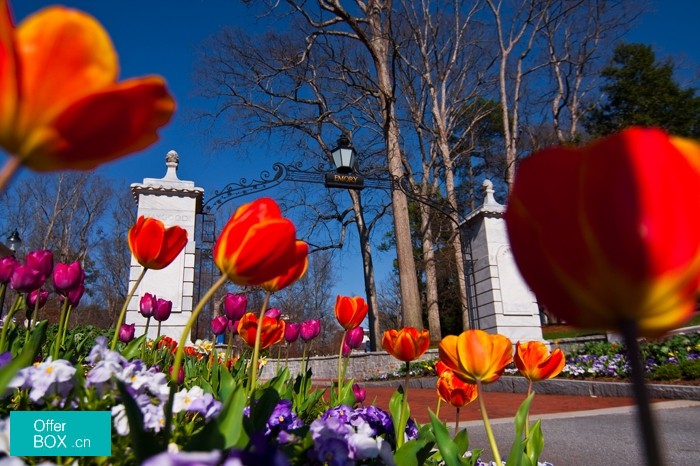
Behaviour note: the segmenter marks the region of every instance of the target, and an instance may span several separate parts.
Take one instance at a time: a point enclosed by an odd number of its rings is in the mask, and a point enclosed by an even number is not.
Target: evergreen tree
[[[604,100],[599,107],[593,109],[585,123],[587,131],[595,136],[610,134],[629,126],[658,126],[675,135],[690,137],[700,137],[700,98],[695,95],[696,89],[683,89],[674,79],[674,66],[672,62],[658,62],[651,46],[640,44],[621,44],[615,49],[611,64],[602,70]]]

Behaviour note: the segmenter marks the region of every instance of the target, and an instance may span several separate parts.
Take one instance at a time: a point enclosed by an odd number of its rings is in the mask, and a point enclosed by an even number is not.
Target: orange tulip
[[[0,0],[0,146],[24,165],[38,171],[50,171],[64,169],[92,169],[103,163],[146,148],[158,139],[156,131],[170,120],[175,106],[162,78],[153,76],[116,82],[119,68],[117,56],[107,32],[94,18],[82,12],[57,6],[49,7],[32,15],[15,28],[7,0]]]
[[[294,264],[288,269],[286,273],[265,282],[260,286],[265,290],[269,292],[275,292],[285,288],[300,279],[305,273],[308,267],[308,245],[302,241],[296,241],[296,256],[297,258]]]
[[[284,320],[280,320],[270,317],[263,317],[262,324],[260,345],[260,349],[265,349],[279,342],[284,338],[286,323]],[[258,323],[258,317],[253,313],[246,313],[239,322],[237,330],[242,339],[251,347],[255,347],[255,342]]]
[[[128,242],[132,253],[139,263],[145,268],[157,270],[165,268],[180,254],[187,242],[187,231],[179,226],[165,228],[163,222],[157,219],[140,216],[135,224],[128,232]]]
[[[260,285],[286,275],[299,266],[302,253],[306,254],[307,248],[297,244],[295,227],[291,221],[282,217],[279,207],[272,199],[263,198],[238,208],[225,227],[217,240],[213,253],[214,261],[222,272],[233,282],[242,286]]]
[[[337,295],[337,298],[334,311],[337,319],[340,324],[345,330],[349,330],[358,327],[367,315],[368,310],[368,306],[364,299],[360,297],[350,297]]]
[[[478,390],[477,385],[464,382],[455,376],[453,372],[449,369],[442,372],[438,378],[436,386],[438,397],[443,401],[456,408],[460,408],[465,406],[475,400],[478,396]]]
[[[513,359],[513,350],[511,341],[507,337],[496,334],[490,334],[481,330],[467,330],[458,336],[450,335],[444,338],[439,345],[439,359],[462,380],[468,383],[475,383],[479,380],[483,383],[490,383],[499,379],[505,368]]]
[[[430,343],[430,336],[428,330],[418,330],[413,327],[405,327],[399,330],[391,329],[384,332],[382,340],[382,347],[395,358],[405,362],[409,362],[417,359],[425,353],[429,347]]]
[[[654,337],[683,324],[692,316],[700,283],[700,217],[693,215],[700,202],[700,144],[690,140],[670,137],[659,129],[631,128],[579,148],[550,148],[528,157],[519,166],[505,218],[513,254],[520,271],[540,302],[550,311],[570,323],[587,328],[620,330],[623,322],[636,321],[641,336]]]
[[[563,352],[558,348],[550,353],[545,344],[539,341],[531,341],[523,343],[517,342],[514,360],[521,374],[528,379],[533,382],[539,381],[555,377],[561,372],[565,364],[565,357]]]

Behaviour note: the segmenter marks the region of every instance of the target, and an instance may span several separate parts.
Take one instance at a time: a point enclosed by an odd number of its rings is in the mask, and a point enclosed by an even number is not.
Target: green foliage
[[[690,380],[700,380],[700,360],[696,359],[692,360],[685,360],[680,362],[679,366],[681,370],[683,379]]]
[[[665,381],[676,380],[681,379],[682,375],[681,369],[678,365],[674,364],[664,364],[654,368],[649,376],[653,380]]]
[[[588,119],[585,123],[586,129],[594,136],[611,134],[629,126],[658,126],[675,135],[691,137],[700,137],[700,98],[695,95],[695,89],[684,89],[673,79],[674,67],[672,62],[659,63],[651,47],[643,44],[622,44],[616,48],[610,65],[602,71],[601,75],[605,82],[601,89],[605,96],[605,100],[601,106],[590,111]]]

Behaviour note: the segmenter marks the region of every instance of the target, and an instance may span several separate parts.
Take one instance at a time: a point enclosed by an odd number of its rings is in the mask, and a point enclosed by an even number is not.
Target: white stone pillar
[[[195,186],[194,182],[179,180],[177,176],[179,157],[175,151],[170,151],[166,156],[166,175],[161,179],[145,178],[142,183],[131,184],[131,190],[138,205],[138,216],[152,217],[163,221],[166,228],[177,225],[187,230],[188,240],[186,247],[169,266],[161,270],[149,270],[136,291],[127,308],[126,323],[136,323],[136,337],[144,333],[146,321],[138,312],[141,296],[147,292],[173,302],[171,318],[161,324],[161,334],[179,340],[193,309],[194,280],[195,276],[195,228],[196,214],[201,212],[204,189]],[[130,290],[142,270],[141,265],[132,257],[129,284]],[[158,322],[151,318],[148,332],[151,339],[156,337]]]
[[[463,232],[467,237],[471,251],[472,267],[470,279],[471,284],[470,288],[474,328],[504,335],[514,341],[543,340],[538,306],[534,295],[524,281],[514,261],[508,238],[504,219],[505,207],[495,200],[492,181],[485,180],[483,184],[485,196],[483,205],[476,209],[466,218]]]

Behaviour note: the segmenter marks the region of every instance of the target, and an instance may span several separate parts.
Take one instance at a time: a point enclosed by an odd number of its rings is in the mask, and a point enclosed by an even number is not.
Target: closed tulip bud
[[[227,293],[223,301],[223,306],[224,312],[228,319],[232,321],[240,320],[241,317],[246,313],[247,307],[247,297],[242,294]]]
[[[84,273],[79,262],[76,261],[70,264],[60,263],[56,264],[53,271],[53,281],[56,292],[64,296],[69,292],[82,284],[84,277]]]
[[[10,282],[13,273],[15,268],[21,264],[15,257],[11,256],[6,257],[0,258],[0,284],[6,284]]]
[[[343,357],[347,357],[351,354],[352,350],[352,348],[348,345],[346,341],[343,341],[342,350],[341,348],[341,353]]]
[[[134,338],[135,332],[135,324],[122,324],[119,330],[119,334],[118,335],[119,341],[124,342],[122,343],[127,343],[131,342]]]
[[[83,284],[82,283],[68,292],[66,297],[69,303],[73,307],[77,307],[85,291]]]
[[[41,287],[45,281],[45,277],[40,272],[33,268],[25,265],[19,265],[14,268],[10,282],[10,286],[15,290],[22,293],[29,293]]]
[[[170,379],[178,384],[180,384],[184,383],[185,377],[185,372],[183,367],[179,367],[178,373],[176,379],[174,378],[173,373],[173,367],[171,366],[168,371],[168,373],[170,377]]]
[[[161,322],[165,321],[170,317],[172,309],[172,301],[167,300],[160,298],[157,299],[156,307],[153,313],[153,318],[157,321]]]
[[[25,258],[25,264],[40,272],[46,279],[51,275],[53,268],[53,253],[49,250],[35,250],[27,254]]]
[[[356,402],[358,403],[362,403],[366,398],[366,390],[358,384],[354,383],[352,386],[352,390],[355,397]]]
[[[430,343],[430,336],[428,330],[418,330],[413,327],[405,327],[399,330],[391,329],[384,332],[382,340],[382,347],[393,356],[397,359],[405,362],[409,362],[417,359],[425,353],[429,347]]]
[[[213,253],[214,261],[220,270],[233,282],[241,286],[252,286],[259,285],[288,273],[290,269],[298,264],[301,250],[297,247],[296,230],[292,221],[282,217],[280,208],[272,199],[262,198],[240,207],[234,214],[224,228],[216,242]]]
[[[361,347],[364,339],[364,329],[361,327],[356,327],[356,328],[346,331],[345,336],[345,343],[352,349],[357,349]]]
[[[211,324],[211,329],[214,334],[218,336],[226,332],[229,321],[226,316],[217,316],[212,319]]]
[[[313,339],[320,334],[320,320],[316,319],[311,319],[301,323],[300,336],[303,341],[307,342]]]
[[[237,333],[238,325],[240,321],[240,319],[235,321],[229,320],[228,319],[227,326],[227,331],[232,333],[234,335],[238,334]]]
[[[33,291],[28,295],[28,300],[30,307],[35,308],[38,299],[38,307],[43,308],[47,301],[49,293],[45,290],[38,289],[38,290]]]
[[[279,319],[281,315],[281,313],[280,309],[276,308],[270,308],[265,311],[264,315],[275,319]]]
[[[301,325],[298,323],[294,323],[288,322],[286,326],[285,333],[285,339],[287,343],[293,343],[298,339],[300,331]]]
[[[335,315],[339,323],[345,330],[349,330],[359,326],[367,315],[368,310],[368,306],[364,299],[360,297],[350,297],[338,295],[334,309]]]
[[[523,343],[517,342],[514,360],[518,369],[522,375],[533,382],[539,381],[555,377],[562,371],[565,365],[565,358],[563,352],[558,348],[551,352],[543,342],[537,341],[531,341]]]
[[[149,293],[145,293],[141,298],[139,304],[139,312],[143,317],[148,318],[152,316],[157,306],[157,297]]]
[[[131,252],[138,262],[145,268],[157,270],[165,268],[176,259],[187,243],[187,231],[179,226],[165,227],[162,221],[152,218],[140,216],[134,226],[129,230],[128,241]]]

